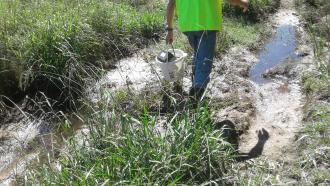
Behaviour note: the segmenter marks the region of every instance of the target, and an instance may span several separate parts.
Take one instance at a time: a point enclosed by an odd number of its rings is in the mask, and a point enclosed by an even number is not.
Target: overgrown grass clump
[[[6,89],[19,86],[22,90],[26,90],[30,88],[38,90],[38,86],[33,86],[31,83],[37,79],[40,86],[40,81],[51,86],[60,89],[77,84],[71,91],[75,91],[81,88],[81,77],[88,75],[88,66],[95,64],[102,60],[115,60],[129,55],[146,44],[149,39],[158,38],[159,34],[163,27],[163,14],[162,9],[149,10],[147,6],[144,11],[140,11],[132,6],[122,3],[115,3],[111,1],[104,0],[98,1],[94,0],[54,1],[47,0],[37,1],[24,1],[17,0],[13,1],[0,1],[0,71],[1,81],[7,82],[8,78],[13,83],[6,86],[0,85],[0,94],[7,94]],[[7,72],[10,72],[10,77]]]
[[[218,32],[217,49],[217,54],[220,55],[224,54],[228,49],[234,45],[242,45],[247,47],[251,49],[255,49],[259,47],[260,43],[255,41],[263,41],[265,37],[269,36],[268,35],[267,32],[267,28],[261,23],[256,22],[252,23],[246,22],[243,18],[239,18],[227,17],[228,18],[224,18],[223,25],[223,31],[219,33]]]
[[[55,168],[53,163],[48,163],[35,167],[26,174],[25,184],[60,185],[114,185],[118,184],[125,185],[164,185],[183,184],[222,183],[222,177],[227,168],[234,158],[234,150],[230,143],[223,140],[222,131],[216,130],[211,118],[211,113],[207,106],[202,106],[195,110],[187,110],[181,113],[169,114],[165,120],[165,125],[161,127],[159,118],[148,112],[147,106],[142,112],[132,114],[114,109],[109,111],[109,106],[115,101],[111,96],[104,99],[98,107],[91,106],[88,112],[89,117],[84,118],[90,132],[84,139],[73,138],[70,143],[68,152],[64,152],[62,156],[57,162],[59,168]]]
[[[330,40],[330,1],[324,0],[297,0],[296,2],[306,22],[306,26],[309,30],[314,48],[316,70],[305,74],[303,78],[303,85],[304,90],[307,95],[307,102],[305,106],[305,120],[306,126],[299,138],[299,149],[301,153],[301,158],[299,161],[299,166],[306,172],[308,172],[307,181],[311,184],[329,184],[330,176],[329,172],[330,162],[330,145],[330,85],[330,67],[329,58],[330,48],[329,44]]]
[[[296,4],[299,8],[306,22],[306,26],[309,30],[312,38],[312,42],[314,47],[314,53],[318,59],[317,65],[322,73],[323,75],[330,76],[330,68],[329,57],[330,47],[329,43],[330,43],[330,1],[324,0],[296,0]]]

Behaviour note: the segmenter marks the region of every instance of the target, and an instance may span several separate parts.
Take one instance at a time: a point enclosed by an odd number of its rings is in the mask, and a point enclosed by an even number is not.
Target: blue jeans
[[[216,40],[216,35],[217,31],[190,31],[188,32],[184,32],[184,33],[188,38],[188,40],[190,44],[194,51],[193,61],[192,66],[192,88],[200,89],[201,88],[206,88],[207,85],[210,80],[210,75],[212,68],[213,64],[213,60],[215,52]]]

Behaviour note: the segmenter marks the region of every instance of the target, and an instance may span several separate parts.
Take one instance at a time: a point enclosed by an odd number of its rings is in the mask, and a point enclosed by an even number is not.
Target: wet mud
[[[254,105],[256,109],[255,116],[251,118],[251,123],[248,130],[241,136],[239,147],[240,152],[244,154],[248,154],[253,157],[264,156],[270,159],[276,160],[289,161],[295,157],[294,146],[296,133],[302,128],[302,109],[304,96],[301,89],[300,84],[302,72],[308,68],[308,64],[312,58],[312,48],[301,44],[297,41],[303,38],[304,31],[296,12],[292,1],[282,1],[281,7],[272,23],[276,30],[273,38],[260,52],[258,56],[259,62],[251,68],[249,74],[255,90],[254,94],[255,100]]]

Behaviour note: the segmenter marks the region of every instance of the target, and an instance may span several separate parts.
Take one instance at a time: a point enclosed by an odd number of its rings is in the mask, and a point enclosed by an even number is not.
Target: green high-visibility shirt
[[[184,32],[189,31],[215,30],[217,31],[221,30],[222,20],[222,0],[176,0],[176,12],[178,16],[178,24],[180,31]]]

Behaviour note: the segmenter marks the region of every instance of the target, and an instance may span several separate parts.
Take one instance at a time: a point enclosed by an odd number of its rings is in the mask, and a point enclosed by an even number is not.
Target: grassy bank
[[[306,1],[298,0],[297,3],[306,22],[306,27],[310,32],[312,39],[312,43],[314,47],[314,52],[316,59],[315,64],[316,70],[305,74],[303,81],[304,86],[304,90],[307,96],[307,102],[305,106],[305,119],[306,127],[300,136],[299,150],[301,155],[300,166],[304,171],[309,172],[306,179],[308,183],[315,184],[330,184],[330,175],[329,171],[330,165],[330,112],[330,65],[329,61],[330,45],[329,46],[330,38],[330,2],[326,0],[312,0]]]
[[[46,0],[40,1],[0,1],[0,67],[1,77],[0,94],[10,95],[19,90],[29,93],[40,91],[58,101],[65,101],[67,96],[79,94],[83,84],[83,78],[95,75],[90,67],[98,64],[104,60],[114,61],[131,54],[138,49],[145,46],[150,38],[158,38],[160,32],[163,28],[163,12],[157,0],[154,6],[148,6],[147,0],[138,5],[145,10],[141,12],[139,8],[131,6],[128,1],[120,3],[115,3],[107,0],[97,1],[50,1]]]
[[[102,101],[103,104],[96,108],[89,108],[90,112],[85,113],[93,116],[84,119],[91,133],[83,139],[75,138],[70,140],[68,151],[63,153],[60,159],[41,165],[33,166],[33,169],[26,174],[25,184],[32,185],[40,183],[47,185],[51,184],[60,185],[80,184],[87,185],[114,185],[118,184],[129,185],[140,185],[149,184],[153,185],[194,184],[200,184],[214,181],[220,183],[222,176],[234,158],[234,150],[230,144],[223,140],[222,131],[214,129],[210,111],[207,106],[202,106],[196,111],[187,111],[179,114],[167,115],[167,119],[163,120],[165,129],[159,126],[160,118],[151,113],[145,108],[144,112],[134,112],[134,116],[119,110],[120,106],[115,103],[111,96]],[[109,106],[115,109],[109,112]]]
[[[234,17],[243,19],[251,23],[265,20],[270,14],[275,12],[279,6],[280,4],[280,0],[249,0],[249,8],[248,12],[242,13],[242,9],[238,7],[234,7],[229,4],[228,1],[223,1],[223,12],[224,16],[229,17]]]

